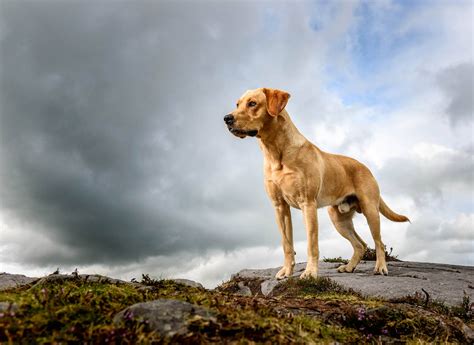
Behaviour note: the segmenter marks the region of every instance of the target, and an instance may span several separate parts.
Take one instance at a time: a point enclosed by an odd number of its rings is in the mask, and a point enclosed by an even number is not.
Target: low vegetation
[[[367,247],[363,257],[362,256],[362,260],[371,261],[376,261],[376,250],[369,247]],[[402,261],[398,259],[398,256],[394,255],[392,255],[393,249],[394,248],[390,248],[390,252],[386,251],[386,246],[384,246],[385,250],[385,254],[386,260],[387,262],[392,261],[398,262]]]
[[[464,343],[468,341],[462,330],[464,323],[473,325],[470,300],[455,308],[450,308],[418,296],[394,301],[366,298],[355,292],[344,288],[328,278],[308,279],[289,279],[275,288],[270,297],[264,297],[259,291],[259,281],[236,279],[225,283],[215,290],[190,287],[168,280],[154,280],[145,274],[140,283],[122,283],[108,281],[89,281],[78,276],[33,284],[0,292],[0,302],[7,302],[10,306],[0,313],[0,343],[225,343],[233,342],[244,343],[274,343],[278,344],[299,343],[303,344],[336,342],[349,343],[405,342],[441,342]],[[115,314],[134,303],[154,300],[160,298],[177,299],[208,308],[216,316],[215,321],[206,321],[196,318],[190,321],[188,333],[164,339],[149,329],[146,323],[130,321],[123,324],[114,324],[112,320]],[[251,287],[253,296],[246,297],[236,294],[239,281]]]
[[[376,253],[375,249],[368,247],[367,247],[362,258],[362,260],[367,261],[376,261]],[[350,261],[348,260],[343,258],[339,256],[340,257],[330,258],[323,258],[324,263],[325,262],[334,263],[339,263],[346,264]],[[394,261],[398,262],[402,261],[398,259],[398,256],[392,254],[394,248],[390,248],[390,252],[387,251],[385,246],[385,253],[386,261]]]
[[[350,261],[346,259],[343,259],[340,255],[339,257],[331,258],[323,258],[323,262],[333,263],[337,263],[346,264]]]

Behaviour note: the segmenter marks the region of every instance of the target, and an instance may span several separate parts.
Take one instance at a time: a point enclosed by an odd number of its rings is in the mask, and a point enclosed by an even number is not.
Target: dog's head
[[[244,93],[239,99],[236,104],[236,109],[223,118],[230,132],[236,136],[242,138],[249,136],[258,136],[263,127],[270,121],[279,115],[285,107],[290,97],[289,93],[280,90],[267,88],[258,88],[260,89],[250,90]]]

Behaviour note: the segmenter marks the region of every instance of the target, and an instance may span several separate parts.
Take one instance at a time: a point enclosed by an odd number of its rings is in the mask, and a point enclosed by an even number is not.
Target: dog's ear
[[[267,88],[263,88],[263,92],[265,93],[267,101],[267,109],[268,113],[272,116],[278,116],[285,107],[290,97],[290,93],[276,89]]]

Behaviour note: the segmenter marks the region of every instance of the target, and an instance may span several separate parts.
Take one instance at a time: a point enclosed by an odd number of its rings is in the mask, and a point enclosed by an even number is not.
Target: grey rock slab
[[[146,323],[151,329],[159,333],[163,336],[172,336],[176,334],[185,334],[188,330],[188,322],[197,317],[206,321],[216,322],[214,314],[208,310],[202,307],[178,300],[163,299],[154,300],[154,301],[138,303],[128,307],[116,314],[113,320],[115,324],[119,324],[123,322],[132,321]]]
[[[4,273],[0,273],[0,290],[3,290],[32,283],[33,282],[37,280],[39,278],[36,278],[28,277],[24,275],[14,274]]]
[[[319,276],[329,277],[347,288],[351,288],[365,295],[387,298],[397,298],[422,292],[422,288],[429,293],[431,300],[438,300],[450,305],[455,305],[461,303],[465,292],[474,301],[474,267],[431,263],[407,262],[388,262],[389,276],[373,275],[375,262],[369,261],[362,261],[353,273],[341,273],[337,272],[338,263],[319,262]],[[280,268],[273,268],[269,269],[244,269],[233,276],[237,278],[258,278],[266,280],[265,287],[276,286],[274,277]],[[304,271],[305,263],[295,264],[294,277],[298,276]]]
[[[192,280],[186,279],[170,279],[173,280],[175,282],[191,287],[197,288],[201,288],[204,289],[204,287],[202,284]]]

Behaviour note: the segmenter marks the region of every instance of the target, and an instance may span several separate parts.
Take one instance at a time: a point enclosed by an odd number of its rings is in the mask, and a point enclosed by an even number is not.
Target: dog
[[[365,253],[367,245],[355,231],[352,219],[355,212],[361,213],[366,217],[375,245],[376,253],[375,274],[388,275],[384,245],[381,238],[379,212],[391,221],[398,222],[410,221],[407,217],[396,213],[390,209],[381,197],[377,182],[368,168],[356,160],[345,156],[324,152],[309,141],[300,133],[291,120],[285,108],[290,97],[289,93],[282,90],[267,88],[246,91],[237,101],[235,110],[224,116],[224,121],[229,131],[238,138],[257,137],[264,157],[264,179],[265,189],[274,207],[278,226],[281,233],[284,256],[284,264],[276,275],[277,280],[292,276],[295,263],[293,243],[293,234],[290,207],[302,210],[307,236],[307,265],[300,278],[317,277],[319,254],[317,208],[327,207],[330,218],[337,231],[352,244],[354,252],[349,262],[337,268],[339,272],[353,272]]]

